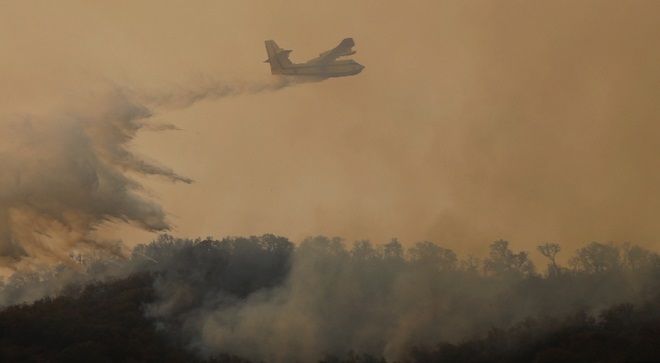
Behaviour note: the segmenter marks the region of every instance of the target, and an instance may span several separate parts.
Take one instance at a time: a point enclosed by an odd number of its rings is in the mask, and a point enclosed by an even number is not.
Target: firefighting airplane
[[[265,40],[265,47],[269,58],[263,63],[270,63],[271,73],[275,75],[302,76],[310,76],[324,78],[349,76],[359,74],[364,68],[364,66],[351,59],[344,59],[338,60],[337,58],[351,55],[357,53],[352,49],[355,44],[352,38],[346,38],[336,47],[320,54],[319,57],[312,59],[304,63],[292,63],[289,59],[289,54],[293,51],[281,49],[273,40]]]

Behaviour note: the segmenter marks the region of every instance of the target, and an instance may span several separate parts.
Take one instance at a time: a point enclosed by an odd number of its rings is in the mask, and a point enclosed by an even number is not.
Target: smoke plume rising
[[[147,121],[151,114],[146,107],[131,100],[117,89],[101,96],[83,100],[78,107],[52,115],[16,117],[0,121],[3,132],[0,160],[3,170],[0,181],[0,254],[6,264],[27,257],[54,257],[62,261],[73,248],[85,249],[98,247],[103,242],[94,241],[93,232],[101,223],[124,221],[150,231],[163,231],[171,227],[164,212],[159,205],[145,197],[141,186],[130,174],[159,176],[171,181],[189,183],[190,179],[178,175],[168,168],[144,160],[129,150],[129,144]]]
[[[494,241],[486,259],[480,261],[468,256],[461,258],[452,251],[430,242],[420,242],[406,250],[396,239],[381,246],[358,240],[349,249],[340,238],[310,237],[295,248],[284,238],[266,235],[258,237],[195,241],[176,240],[166,236],[151,244],[138,247],[135,251],[159,261],[146,266],[160,271],[154,285],[158,298],[146,311],[167,331],[181,333],[190,348],[207,357],[228,353],[259,362],[317,362],[327,357],[344,357],[352,352],[385,358],[389,361],[404,361],[413,348],[429,348],[440,342],[456,343],[483,334],[494,328],[505,328],[534,318],[561,319],[578,312],[596,313],[615,304],[624,303],[638,304],[654,297],[658,281],[658,255],[635,246],[592,243],[578,250],[571,269],[550,264],[547,276],[537,274],[526,252],[512,251],[506,241]]]
[[[138,155],[131,150],[131,145],[140,130],[160,131],[177,130],[174,125],[151,122],[152,108],[182,108],[204,99],[214,99],[236,95],[272,91],[301,82],[284,78],[276,78],[271,81],[234,83],[211,81],[193,87],[155,94],[131,91],[117,87],[95,92],[76,101],[75,106],[43,115],[8,116],[0,121],[0,127],[3,131],[0,153],[0,165],[3,171],[0,175],[0,257],[4,266],[11,266],[25,259],[37,262],[67,262],[72,251],[87,252],[97,249],[122,253],[121,245],[103,240],[94,233],[100,225],[110,223],[127,223],[147,231],[166,231],[172,227],[162,207],[150,197],[136,176],[156,176],[171,182],[193,183],[191,179],[180,175],[168,168]]]

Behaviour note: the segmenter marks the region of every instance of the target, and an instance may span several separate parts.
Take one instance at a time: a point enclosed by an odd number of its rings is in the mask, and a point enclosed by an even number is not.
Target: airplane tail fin
[[[279,47],[273,40],[266,40],[265,45],[268,56],[268,58],[264,63],[270,63],[271,69],[272,74],[277,74],[281,73],[283,69],[292,64],[292,63],[289,59],[289,54],[292,50],[284,50]]]

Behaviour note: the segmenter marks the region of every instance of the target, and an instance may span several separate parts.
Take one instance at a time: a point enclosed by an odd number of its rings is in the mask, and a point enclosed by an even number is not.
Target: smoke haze
[[[430,238],[463,251],[477,251],[484,242],[501,236],[528,248],[543,240],[562,241],[568,248],[588,240],[629,240],[655,247],[660,199],[656,186],[660,175],[653,166],[658,151],[658,49],[655,45],[659,4],[640,0],[623,4],[615,1],[555,2],[551,4],[425,1],[415,4],[338,1],[321,5],[297,2],[286,5],[248,0],[239,4],[196,2],[184,7],[159,3],[117,4],[57,3],[29,9],[19,3],[2,3],[2,109],[13,114],[34,114],[54,103],[72,104],[81,85],[94,84],[100,78],[134,89],[146,90],[157,100],[187,106],[210,86],[220,94],[236,92],[214,87],[209,78],[246,80],[265,73],[263,40],[271,38],[293,51],[292,60],[306,60],[349,35],[356,39],[357,59],[368,67],[360,76],[304,85],[279,92],[206,101],[155,116],[157,122],[175,125],[186,132],[144,134],[132,144],[134,151],[161,161],[197,182],[188,188],[152,180],[143,181],[175,216],[178,230],[182,235],[280,233],[298,240],[316,233],[382,240],[398,235],[405,243]],[[173,97],[163,91],[192,80],[189,94]],[[122,228],[112,237],[138,240],[146,235]]]
[[[607,0],[535,2],[446,1],[388,2],[340,0],[329,2],[248,0],[237,2],[106,2],[64,1],[33,5],[7,1],[0,4],[0,267],[10,276],[0,290],[0,307],[60,294],[70,285],[151,272],[156,299],[147,305],[147,316],[204,357],[226,352],[272,362],[311,361],[356,350],[400,360],[415,346],[455,341],[537,315],[564,316],[582,307],[593,312],[617,303],[642,301],[657,289],[657,255],[638,249],[634,265],[621,257],[632,251],[599,244],[578,251],[572,271],[539,277],[522,251],[547,241],[559,241],[565,250],[557,259],[565,265],[572,251],[589,241],[631,241],[657,251],[660,232],[660,169],[656,166],[660,148],[660,48],[657,44],[660,2]],[[360,75],[320,82],[271,77],[264,63],[263,39],[275,39],[282,47],[293,49],[292,60],[300,62],[336,45],[346,35],[356,38],[356,59],[367,67]],[[159,232],[174,229],[180,236],[276,234],[290,236],[299,246],[273,235],[192,242],[163,237],[151,245],[129,248]],[[514,275],[486,269],[501,263],[482,246],[500,237],[513,241],[502,256],[525,262]],[[405,246],[376,248],[364,242],[347,249],[339,240],[312,236],[317,234],[378,241],[399,237]],[[477,266],[469,254],[485,256],[486,262]],[[606,261],[592,272],[589,258]],[[449,249],[416,241],[432,240]]]

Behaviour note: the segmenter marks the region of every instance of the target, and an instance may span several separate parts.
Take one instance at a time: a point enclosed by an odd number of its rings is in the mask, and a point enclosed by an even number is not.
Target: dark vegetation
[[[561,320],[531,318],[506,329],[493,329],[484,336],[457,344],[442,343],[431,349],[425,348],[412,349],[411,362],[531,362],[540,363],[563,362],[569,363],[592,362],[660,362],[660,301],[653,301],[636,308],[629,304],[616,305],[595,316],[580,312],[568,316]]]
[[[146,274],[138,274],[116,281],[89,285],[79,292],[70,291],[65,295],[55,298],[46,298],[29,305],[11,306],[0,313],[0,354],[2,361],[11,362],[45,361],[66,362],[152,361],[191,361],[194,357],[182,348],[169,344],[168,339],[154,330],[152,323],[142,313],[142,305],[154,300],[154,292],[151,286],[151,277]]]
[[[447,300],[454,314],[465,314],[460,309],[468,300],[490,313],[474,311],[485,328],[458,339],[429,338],[437,344],[412,344],[401,361],[414,362],[660,362],[660,260],[657,254],[635,246],[592,243],[577,251],[566,267],[560,265],[556,258],[561,250],[558,244],[544,244],[537,249],[548,261],[546,270],[539,274],[526,252],[514,252],[506,241],[492,242],[488,257],[482,260],[471,257],[461,259],[452,251],[429,242],[421,242],[406,250],[395,240],[377,247],[366,241],[358,241],[348,250],[340,240],[321,237],[309,239],[296,248],[285,238],[265,234],[261,237],[194,240],[184,240],[163,236],[150,244],[138,246],[130,257],[117,267],[125,274],[101,273],[113,267],[99,267],[99,262],[81,262],[88,274],[92,271],[102,277],[81,287],[77,279],[55,297],[46,297],[34,302],[9,306],[0,311],[0,361],[15,362],[142,362],[193,362],[197,361],[244,362],[240,358],[211,349],[200,348],[200,343],[191,338],[190,316],[200,309],[212,310],[242,301],[252,294],[285,284],[294,264],[302,258],[327,274],[336,273],[335,266],[346,263],[353,278],[366,280],[358,285],[375,291],[362,295],[368,297],[386,290],[384,285],[399,275],[407,274],[420,281],[455,290],[446,292],[455,300]],[[350,351],[339,356],[327,355],[323,362],[385,362],[379,354]],[[31,287],[30,279],[23,278],[18,285],[8,282],[2,289],[11,293]],[[496,292],[481,295],[475,302],[466,298],[464,289]],[[40,286],[49,280],[42,275],[32,277]],[[530,313],[521,319],[517,317],[521,309]]]

